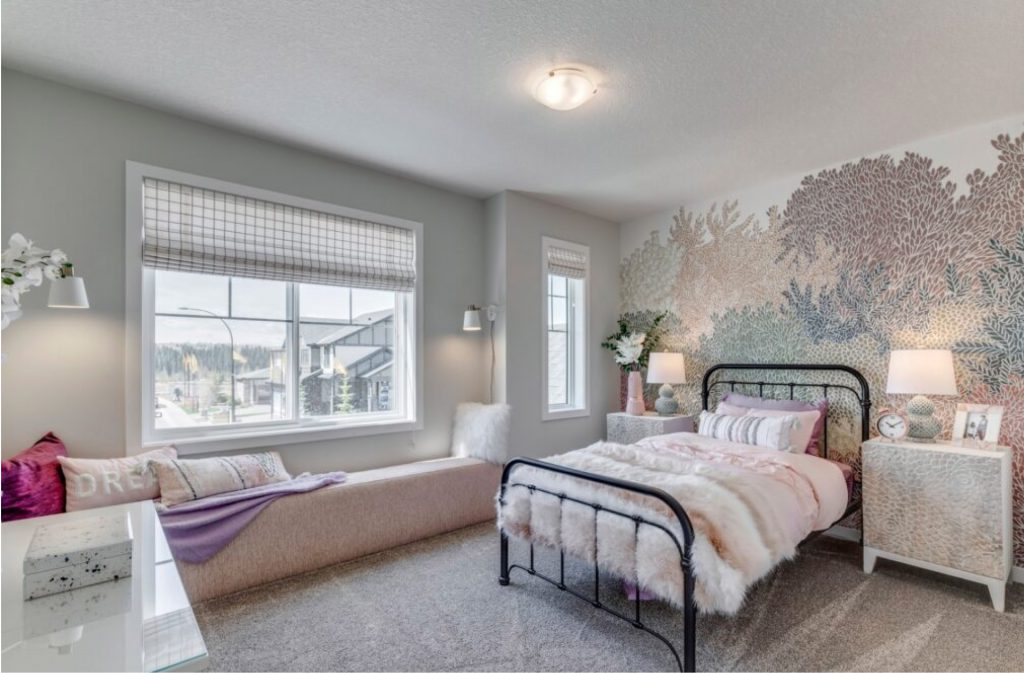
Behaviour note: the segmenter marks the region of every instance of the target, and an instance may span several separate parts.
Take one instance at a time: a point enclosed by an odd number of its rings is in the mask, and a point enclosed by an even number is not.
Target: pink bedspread
[[[685,433],[648,438],[630,446],[602,442],[545,460],[575,469],[648,485],[665,491],[683,506],[695,530],[693,559],[697,604],[704,611],[732,613],[739,609],[748,588],[783,559],[792,558],[798,545],[810,532],[828,527],[843,514],[848,499],[843,473],[834,463],[814,456],[777,452]],[[628,580],[638,580],[639,587],[678,605],[681,598],[682,575],[675,545],[662,529],[646,526],[634,531],[634,521],[524,487],[508,487],[503,504],[499,506],[499,526],[509,535],[561,549],[574,556],[597,562],[604,570]],[[659,501],[641,495],[526,466],[515,467],[510,483],[528,484],[661,524],[678,535],[679,527],[667,506]]]

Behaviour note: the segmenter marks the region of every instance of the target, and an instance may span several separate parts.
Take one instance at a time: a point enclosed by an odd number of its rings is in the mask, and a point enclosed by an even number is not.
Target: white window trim
[[[126,451],[129,456],[173,441],[182,455],[331,440],[379,434],[417,431],[423,429],[424,407],[423,359],[423,223],[396,218],[168,169],[127,161],[125,165],[125,244],[126,266],[125,323],[125,399]],[[410,309],[396,312],[396,332],[402,320],[412,320],[410,361],[406,369],[415,380],[405,387],[407,414],[399,420],[378,415],[358,421],[296,420],[290,425],[238,427],[236,431],[219,429],[178,438],[168,431],[158,440],[146,434],[147,421],[142,410],[153,408],[152,370],[143,363],[151,352],[153,336],[153,294],[152,271],[142,266],[143,222],[142,181],[145,176],[338,215],[406,228],[414,231],[416,243],[416,283]]]
[[[545,236],[542,237],[541,266],[542,289],[541,298],[542,303],[541,338],[541,421],[550,421],[590,416],[590,397],[589,390],[591,349],[589,341],[590,301],[590,250],[589,246]],[[581,380],[578,391],[582,398],[582,405],[554,410],[550,408],[548,396],[548,252],[550,247],[559,247],[573,250],[582,253],[586,260],[586,275],[583,281],[583,298],[578,300],[582,305],[583,315],[579,325],[580,331],[577,341],[583,348]]]

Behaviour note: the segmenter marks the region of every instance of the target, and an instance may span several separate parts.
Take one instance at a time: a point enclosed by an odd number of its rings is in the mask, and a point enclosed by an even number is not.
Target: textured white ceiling
[[[3,65],[365,164],[481,197],[512,188],[613,220],[624,220],[741,187],[811,169],[973,123],[1024,112],[1024,3],[1017,0],[796,0],[756,1],[560,0],[2,0]],[[599,82],[600,94],[579,110],[558,113],[533,102],[528,90],[547,67],[586,65]]]

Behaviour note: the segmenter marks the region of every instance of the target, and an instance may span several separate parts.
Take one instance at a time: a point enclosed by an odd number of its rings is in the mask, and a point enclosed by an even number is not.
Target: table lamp
[[[675,415],[678,411],[679,406],[674,397],[674,390],[671,384],[681,384],[686,382],[684,357],[682,353],[659,352],[650,354],[647,371],[647,383],[663,383],[659,391],[659,397],[655,403],[655,408],[659,415],[666,416]]]
[[[951,350],[892,350],[890,356],[886,392],[890,394],[914,394],[907,404],[906,409],[908,420],[908,439],[920,442],[934,442],[942,424],[933,416],[935,405],[924,395],[941,395],[954,396],[958,394]]]

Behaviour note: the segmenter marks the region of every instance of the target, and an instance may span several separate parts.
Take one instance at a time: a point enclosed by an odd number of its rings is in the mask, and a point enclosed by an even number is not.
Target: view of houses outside
[[[323,417],[391,410],[393,380],[395,293],[352,288],[300,285],[297,315],[288,315],[288,283],[175,272],[157,271],[155,342],[153,354],[155,428],[170,428],[263,422],[292,419],[292,395],[297,394],[299,415],[303,417]],[[299,321],[299,344],[294,349],[288,339],[293,317]],[[292,391],[293,367],[298,367],[298,391]]]

